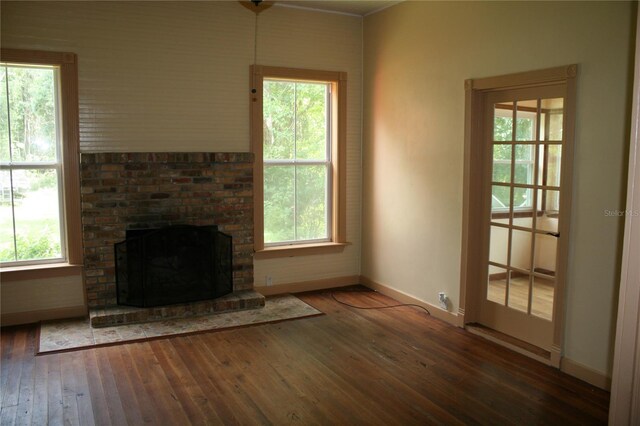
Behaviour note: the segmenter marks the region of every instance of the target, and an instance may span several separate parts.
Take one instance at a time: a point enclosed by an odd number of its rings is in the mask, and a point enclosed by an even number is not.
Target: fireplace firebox
[[[231,292],[233,288],[232,265],[232,240],[230,236],[219,231],[216,225],[204,226],[179,225],[159,229],[127,230],[126,240],[115,244],[117,302],[121,305],[149,307],[192,302],[220,297]]]

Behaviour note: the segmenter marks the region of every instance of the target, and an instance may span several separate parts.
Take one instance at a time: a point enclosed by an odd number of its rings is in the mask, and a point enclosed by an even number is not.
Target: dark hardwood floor
[[[463,424],[606,424],[609,394],[580,381],[429,316],[417,308],[406,307],[378,310],[356,310],[334,302],[329,292],[300,295],[302,299],[327,314],[318,317],[243,328],[34,357],[36,326],[3,328],[1,334],[1,424],[70,424],[131,425],[147,423],[157,425],[216,424]],[[362,306],[380,306],[396,303],[391,299],[368,290],[349,293],[335,292],[338,299]]]

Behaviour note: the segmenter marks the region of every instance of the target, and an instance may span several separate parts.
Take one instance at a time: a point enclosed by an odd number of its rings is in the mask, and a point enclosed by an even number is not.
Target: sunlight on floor
[[[541,279],[536,277],[533,286],[531,314],[538,317],[551,321],[553,308],[554,287],[552,281]],[[519,311],[527,312],[527,308],[529,295],[529,281],[528,277],[511,278],[508,306]],[[506,284],[506,280],[502,279],[489,281],[487,299],[496,303],[503,305],[505,304]]]

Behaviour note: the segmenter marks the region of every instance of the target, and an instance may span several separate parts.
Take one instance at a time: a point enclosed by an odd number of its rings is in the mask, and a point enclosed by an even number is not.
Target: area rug
[[[282,296],[268,297],[263,308],[214,314],[196,317],[175,319],[139,324],[124,325],[100,328],[92,328],[89,323],[89,319],[81,319],[46,322],[41,323],[39,331],[39,343],[36,353],[38,355],[57,352],[82,349],[99,346],[112,345],[118,343],[139,341],[170,336],[203,332],[259,324],[323,315],[324,314],[291,294]]]

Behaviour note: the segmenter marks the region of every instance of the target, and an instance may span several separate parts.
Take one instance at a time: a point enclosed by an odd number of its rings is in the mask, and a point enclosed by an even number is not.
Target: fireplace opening
[[[202,226],[177,225],[159,229],[127,230],[126,240],[115,244],[117,302],[121,305],[149,307],[192,302],[216,298],[232,292],[233,287],[232,266],[232,237],[219,231],[216,225]]]

